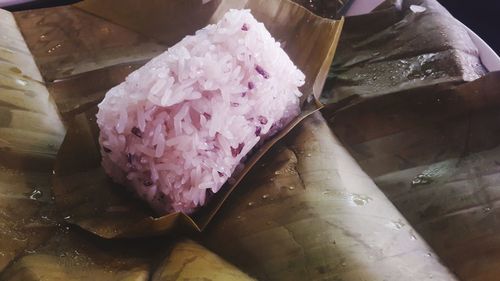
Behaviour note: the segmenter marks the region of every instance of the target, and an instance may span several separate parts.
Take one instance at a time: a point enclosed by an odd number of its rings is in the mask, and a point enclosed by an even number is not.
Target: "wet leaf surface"
[[[355,96],[364,99],[405,90],[426,87],[447,87],[476,79],[484,75],[486,71],[480,62],[478,49],[472,41],[462,23],[451,16],[436,0],[415,0],[393,1],[389,0],[384,2],[370,14],[350,17],[346,18],[345,25],[339,44],[337,55],[332,66],[322,99],[327,103],[336,102],[351,96]]]
[[[198,1],[174,1],[142,5],[134,10],[135,18],[125,17],[131,11],[120,9],[124,7],[133,7],[137,4],[109,1],[85,1],[77,6],[83,10],[91,12],[101,17],[93,16],[73,7],[63,7],[56,10],[43,10],[23,13],[17,16],[19,21],[27,21],[20,26],[24,29],[43,19],[41,24],[46,25],[60,17],[90,21],[95,18],[92,24],[65,27],[64,37],[55,31],[51,35],[62,39],[70,46],[78,46],[81,39],[74,37],[72,33],[95,34],[93,40],[97,42],[103,41],[104,49],[115,50],[121,64],[108,66],[107,62],[96,61],[95,70],[68,76],[63,72],[47,73],[56,77],[48,86],[68,127],[68,133],[58,156],[54,180],[54,194],[62,214],[71,218],[65,221],[78,225],[91,232],[106,238],[147,236],[170,232],[181,223],[197,230],[205,228],[227,196],[253,165],[277,140],[285,135],[292,127],[321,106],[315,103],[305,103],[303,113],[278,135],[264,145],[247,161],[245,170],[234,176],[236,182],[228,185],[215,196],[211,203],[191,217],[178,213],[168,215],[159,218],[123,188],[112,183],[101,168],[97,142],[98,130],[95,121],[96,106],[108,89],[122,81],[128,73],[141,66],[145,61],[136,61],[119,50],[129,43],[130,36],[148,36],[170,45],[177,41],[180,33],[189,34],[207,22],[214,22],[230,8],[251,8],[254,15],[265,23],[275,37],[285,43],[285,48],[293,60],[306,75],[308,84],[302,88],[304,98],[314,94],[319,95],[336,47],[342,21],[333,21],[315,16],[299,6],[289,2],[239,1],[224,1],[203,5]],[[107,45],[109,34],[104,35],[94,30],[99,26],[121,27],[112,23],[107,23],[101,18],[107,18],[142,34],[128,31],[129,37],[118,37],[117,46]],[[63,59],[57,53],[51,52],[37,58],[40,64],[71,64],[76,69],[83,69],[87,62],[74,56]],[[32,49],[39,51],[43,49],[35,32],[25,29],[26,38]],[[202,17],[177,30],[178,25],[168,25],[173,21],[183,22],[185,15],[198,14]],[[101,55],[102,50],[85,49],[91,59]],[[171,13],[177,11],[175,17],[155,17],[159,12]],[[152,24],[162,19],[162,29],[152,28]],[[110,5],[118,8],[109,10]],[[74,52],[83,51],[75,48]]]
[[[443,260],[463,280],[495,280],[498,275],[499,253],[500,248],[497,223],[498,209],[499,144],[500,140],[498,125],[500,121],[499,108],[500,73],[493,72],[480,79],[443,91],[418,90],[401,94],[397,97],[383,97],[362,103],[332,115],[330,125],[367,173],[372,176],[377,184]],[[356,128],[370,128],[363,131]],[[380,109],[374,113],[373,108]]]
[[[0,77],[0,235],[0,270],[7,266],[15,258],[32,250],[49,238],[56,225],[54,218],[50,179],[53,164],[58,148],[62,141],[65,131],[54,105],[44,85],[40,82],[41,77],[11,14],[7,12],[0,10]]]

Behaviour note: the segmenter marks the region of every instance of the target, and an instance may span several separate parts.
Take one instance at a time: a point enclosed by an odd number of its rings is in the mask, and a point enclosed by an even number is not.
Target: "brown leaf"
[[[231,195],[212,223],[200,237],[210,249],[261,280],[425,280],[431,278],[442,280],[457,280],[438,260],[434,253],[372,181],[359,167],[331,132],[321,115],[317,113],[306,119],[266,155],[245,179],[241,186]]]
[[[50,82],[64,77],[123,63],[127,63],[149,59],[162,52],[166,48],[156,41],[145,37],[116,24],[91,15],[71,6],[57,7],[16,12],[15,16],[23,35],[39,66],[45,81]]]
[[[498,127],[500,123],[500,72],[494,72],[472,82],[440,91],[420,89],[377,98],[351,107],[332,115],[330,125],[361,165],[415,228],[429,243],[448,266],[463,280],[495,280],[499,272],[500,243],[498,237],[500,226],[497,222],[500,196],[498,189],[500,170],[500,137]]]
[[[198,231],[205,228],[229,194],[259,158],[279,139],[304,118],[320,108],[320,104],[314,101],[305,103],[303,113],[279,134],[265,144],[246,163],[246,167],[239,175],[232,175],[236,182],[227,185],[212,199],[210,203],[192,216],[176,213],[158,218],[121,187],[116,187],[105,175],[100,165],[100,156],[97,149],[98,130],[95,122],[96,104],[101,99],[103,94],[139,64],[134,64],[132,68],[126,63],[58,80],[50,84],[50,88],[62,113],[68,124],[68,133],[58,157],[54,187],[57,202],[64,215],[72,218],[66,221],[76,224],[89,231],[105,238],[156,235],[167,232],[178,226],[180,222]],[[276,1],[266,2],[258,0],[233,3],[224,0],[213,7],[217,1],[203,6],[200,2],[179,1],[157,2],[134,8],[137,18],[123,18],[136,3],[122,2],[118,4],[112,0],[106,1],[84,1],[79,7],[93,12],[104,18],[109,18],[118,23],[168,43],[176,42],[179,30],[173,32],[174,26],[166,23],[177,19],[180,23],[185,18],[201,13],[209,20],[215,21],[230,7],[251,8],[254,15],[268,26],[275,37],[281,40],[287,40],[286,49],[292,59],[306,75],[308,83],[302,90],[305,97],[313,93],[319,94],[334,53],[342,22],[329,20],[315,16],[298,5],[285,1]],[[201,19],[182,26],[185,35],[193,32],[201,23]],[[175,6],[175,18],[154,16],[159,13],[170,13]],[[161,30],[152,26],[158,21],[163,21]],[[113,11],[105,10],[110,5],[115,5]],[[67,9],[65,13],[74,13]],[[124,10],[120,9],[129,6]]]
[[[242,280],[249,281],[254,279],[245,274],[235,267],[222,259],[202,246],[190,240],[185,240],[177,243],[174,247],[169,256],[162,262],[153,275],[152,281],[190,280],[194,281],[199,280],[237,281]]]
[[[55,223],[50,187],[50,177],[55,156],[64,136],[65,130],[47,90],[42,83],[40,74],[11,14],[0,9],[0,35],[0,90],[0,249],[0,271],[20,255],[36,247],[50,237],[55,228]]]

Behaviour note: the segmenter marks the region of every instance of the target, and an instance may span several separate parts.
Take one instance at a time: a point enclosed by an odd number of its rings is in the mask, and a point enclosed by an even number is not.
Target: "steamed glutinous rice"
[[[130,187],[160,213],[179,211],[189,213],[206,202],[208,191],[216,193],[236,169],[240,169],[245,156],[255,145],[281,128],[299,113],[299,88],[304,82],[304,74],[296,67],[263,25],[255,20],[249,10],[231,10],[215,25],[210,25],[187,37],[128,76],[124,82],[110,90],[100,104],[97,119],[100,130],[100,139],[103,167],[115,181]]]

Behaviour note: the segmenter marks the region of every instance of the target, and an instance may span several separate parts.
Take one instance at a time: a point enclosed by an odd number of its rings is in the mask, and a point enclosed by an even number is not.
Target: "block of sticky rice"
[[[248,153],[258,144],[282,128],[299,113],[300,86],[304,83],[305,76],[294,64],[262,24],[256,21],[249,10],[229,10],[217,24],[208,26],[187,37],[128,76],[124,82],[110,90],[99,105],[97,120],[100,130],[102,164],[107,173],[117,182],[129,187],[161,214],[177,211],[190,213],[207,201],[207,196],[218,191],[236,169],[240,169]]]

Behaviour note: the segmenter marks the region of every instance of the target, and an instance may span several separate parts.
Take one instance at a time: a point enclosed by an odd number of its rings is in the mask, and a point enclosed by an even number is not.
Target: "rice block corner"
[[[128,76],[124,82],[111,89],[99,105],[97,120],[100,131],[99,141],[101,146],[102,164],[106,172],[115,181],[133,190],[138,196],[146,201],[160,214],[175,212],[191,213],[198,207],[204,205],[210,195],[217,192],[230,177],[236,169],[241,169],[247,154],[257,145],[281,129],[300,112],[299,87],[303,85],[305,77],[263,25],[254,18],[249,10],[229,10],[217,24],[210,25],[185,38]]]

